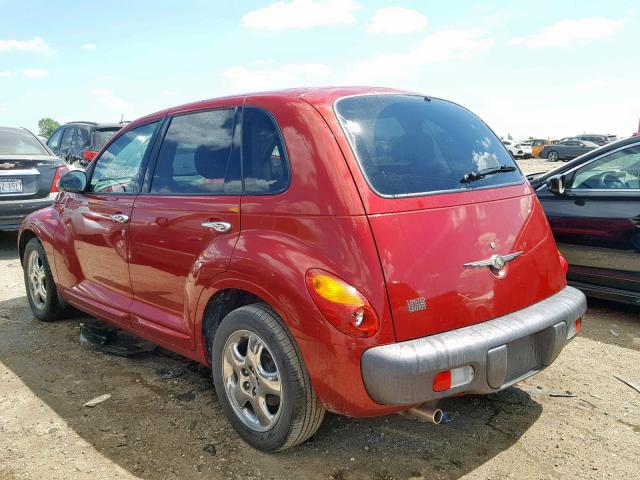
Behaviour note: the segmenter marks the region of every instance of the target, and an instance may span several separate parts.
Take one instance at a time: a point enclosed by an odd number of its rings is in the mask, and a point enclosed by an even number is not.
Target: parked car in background
[[[502,142],[505,146],[513,158],[531,158],[531,146],[526,143],[526,141],[502,140]]]
[[[310,438],[321,423],[325,410],[356,417],[405,411],[427,402],[467,393],[484,394],[499,391],[546,368],[580,329],[586,296],[565,283],[565,260],[560,256],[542,210],[530,186],[493,132],[469,110],[448,101],[389,89],[356,87],[289,90],[208,100],[165,110],[135,121],[116,134],[86,171],[70,171],[59,182],[64,191],[54,206],[29,217],[23,224],[18,242],[30,305],[35,316],[46,321],[61,318],[65,302],[211,367],[220,406],[240,436],[255,447],[269,451],[285,449]],[[441,415],[433,408],[429,413],[436,423]]]
[[[540,153],[540,158],[545,158],[550,161],[554,162],[560,160],[567,161],[599,147],[597,144],[591,142],[572,139],[568,139],[556,144],[546,145],[543,148]]]
[[[85,168],[94,158],[100,150],[118,130],[122,128],[123,124],[88,122],[83,121],[79,122],[71,122],[62,126],[53,133],[47,142],[48,147],[57,155],[69,164],[81,168]]]
[[[551,144],[551,141],[546,139],[533,139],[529,142],[531,142],[531,154],[533,158],[539,158],[541,152],[545,145]]]
[[[56,156],[34,135],[29,131],[22,128],[0,127],[0,230],[17,230],[24,217],[32,212],[51,205],[58,191],[57,186],[57,181],[63,171],[67,170],[66,164]]]
[[[605,146],[577,158],[571,162],[547,173],[530,179],[544,209],[560,249],[569,262],[568,278],[571,284],[594,296],[640,305],[640,138],[632,137]]]
[[[577,140],[591,142],[601,146],[611,142],[608,135],[587,134],[579,135],[573,137]]]
[[[619,140],[618,136],[613,134],[608,134],[607,136],[608,142],[606,143],[612,143]]]

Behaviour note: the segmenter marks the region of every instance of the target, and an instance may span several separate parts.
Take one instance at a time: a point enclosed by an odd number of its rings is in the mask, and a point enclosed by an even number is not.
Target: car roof
[[[87,121],[71,121],[73,122],[68,122],[61,126],[87,125],[98,129],[103,128],[122,128],[126,124],[119,123],[115,123],[111,122],[103,123]]]
[[[167,115],[184,112],[212,108],[222,100],[234,101],[241,103],[245,98],[266,97],[273,99],[279,99],[283,102],[305,101],[313,105],[332,105],[335,100],[349,96],[372,94],[402,94],[419,95],[415,92],[382,87],[360,86],[330,86],[328,87],[309,87],[249,93],[219,97],[193,102],[161,110],[138,119],[128,125],[134,127],[157,119]]]

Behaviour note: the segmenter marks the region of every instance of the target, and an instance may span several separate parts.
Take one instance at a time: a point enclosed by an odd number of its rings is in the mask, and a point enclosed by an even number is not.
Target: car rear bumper
[[[26,200],[2,200],[0,197],[0,231],[18,230],[23,219],[28,215],[33,212],[51,205],[54,203],[57,193],[52,193],[48,197]]]
[[[586,298],[583,293],[572,287],[567,288],[542,301],[510,314],[481,323],[434,335],[408,341],[374,347],[365,351],[361,360],[362,373],[367,392],[375,402],[384,405],[413,405],[463,393],[487,394],[500,390],[543,369],[554,361],[568,341],[567,334],[572,323],[586,312]],[[471,382],[440,392],[434,391],[432,386],[436,373],[463,366],[472,366],[474,374]]]

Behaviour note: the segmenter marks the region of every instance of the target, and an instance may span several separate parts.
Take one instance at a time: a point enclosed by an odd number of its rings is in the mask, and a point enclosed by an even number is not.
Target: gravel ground
[[[207,369],[160,349],[134,358],[115,357],[79,341],[80,316],[48,325],[34,320],[25,297],[20,264],[15,249],[15,234],[0,234],[0,479],[192,479],[205,478],[378,479],[571,479],[638,479],[640,470],[640,394],[615,378],[614,373],[640,383],[640,309],[591,300],[582,333],[549,369],[521,384],[494,395],[462,397],[441,402],[441,407],[452,415],[452,422],[436,426],[397,416],[355,420],[329,414],[317,434],[309,442],[281,454],[263,454],[242,443],[223,417]],[[548,163],[525,159],[521,164],[527,172],[549,168]],[[111,398],[93,408],[82,407],[85,402],[107,392]]]

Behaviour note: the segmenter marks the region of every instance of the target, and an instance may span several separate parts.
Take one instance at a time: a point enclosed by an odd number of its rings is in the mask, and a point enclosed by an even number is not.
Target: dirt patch
[[[469,478],[486,479],[600,478],[636,479],[640,468],[640,395],[613,377],[616,373],[640,383],[640,310],[596,301],[586,316],[582,335],[570,344],[551,368],[524,383],[494,395],[463,397],[442,402],[440,406],[452,414],[452,422],[436,426],[417,422],[397,415],[359,420],[329,415],[313,439],[287,452],[269,455],[254,450],[239,439],[221,412],[207,369],[161,349],[129,359],[106,354],[79,341],[79,324],[87,318],[78,317],[48,325],[34,320],[26,301],[14,235],[0,234],[0,479],[150,479],[235,478],[346,479]],[[92,408],[83,407],[84,402],[107,393],[112,397]],[[570,391],[576,397],[550,397],[555,393]]]

